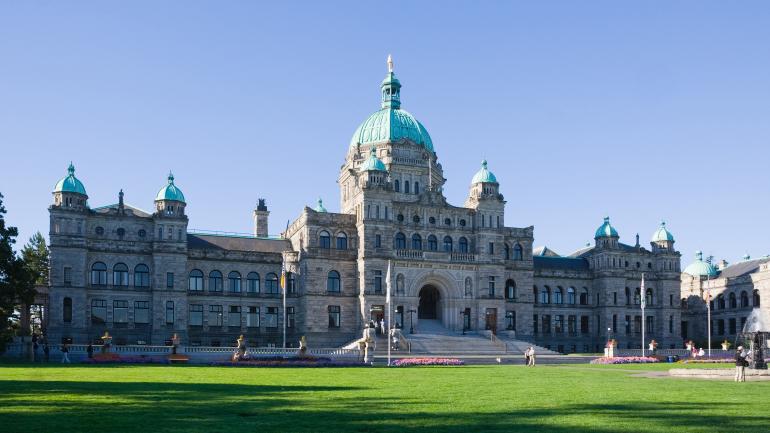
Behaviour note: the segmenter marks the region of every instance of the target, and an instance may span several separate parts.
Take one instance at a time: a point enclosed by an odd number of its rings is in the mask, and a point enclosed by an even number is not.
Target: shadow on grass
[[[397,432],[401,433],[454,432],[569,432],[578,433],[704,431],[747,433],[765,431],[770,417],[762,414],[725,417],[723,409],[735,404],[730,402],[695,403],[685,402],[664,403],[578,404],[531,408],[510,401],[510,410],[500,411],[469,412],[461,403],[453,407],[427,401],[416,394],[389,399],[377,396],[374,391],[364,387],[334,386],[213,384],[138,382],[101,382],[95,377],[93,382],[0,380],[0,428],[5,432],[136,432],[140,430],[155,432],[283,431],[288,432]]]

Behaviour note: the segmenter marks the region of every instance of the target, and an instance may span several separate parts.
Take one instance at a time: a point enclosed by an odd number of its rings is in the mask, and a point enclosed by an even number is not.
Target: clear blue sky
[[[191,228],[250,232],[252,211],[258,197],[265,197],[271,210],[271,233],[276,233],[321,195],[331,211],[340,209],[336,177],[355,126],[379,107],[379,83],[386,73],[386,55],[392,52],[402,88],[403,107],[419,118],[431,134],[448,181],[444,192],[452,203],[461,204],[481,159],[487,157],[507,199],[507,225],[535,227],[536,242],[565,255],[591,240],[604,215],[610,215],[624,242],[632,244],[638,231],[645,246],[662,217],[667,220],[687,263],[696,249],[736,262],[746,251],[754,256],[770,254],[770,151],[770,3],[766,2],[456,2],[316,2],[285,4],[281,2],[3,2],[0,6],[0,190],[5,196],[9,222],[20,227],[22,243],[37,230],[47,233],[52,188],[72,159],[95,207],[116,202],[118,190],[123,187],[127,202],[147,210],[170,168],[187,198]]]

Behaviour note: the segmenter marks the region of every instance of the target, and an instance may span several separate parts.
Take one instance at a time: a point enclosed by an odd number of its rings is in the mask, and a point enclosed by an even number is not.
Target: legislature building
[[[388,72],[380,86],[380,108],[357,126],[348,146],[338,147],[345,160],[337,176],[341,205],[338,212],[327,211],[320,199],[316,208],[305,207],[281,235],[269,236],[267,201],[260,199],[253,213],[254,235],[228,235],[187,230],[189,220],[204,203],[188,203],[172,173],[155,198],[152,213],[125,204],[121,190],[116,204],[90,208],[86,188],[70,165],[67,175],[55,185],[50,213],[50,278],[47,332],[50,341],[89,342],[109,330],[117,344],[163,344],[176,332],[184,344],[208,346],[229,345],[242,333],[253,346],[281,346],[285,330],[290,345],[304,335],[312,346],[338,347],[360,336],[365,323],[385,317],[387,264],[392,263],[392,322],[408,337],[410,329],[419,334],[424,327],[441,328],[450,333],[494,333],[500,338],[527,342],[564,353],[600,351],[610,337],[622,348],[640,348],[642,323],[649,339],[655,338],[662,347],[682,347],[680,255],[665,222],[654,228],[650,244],[641,245],[637,234],[632,244],[622,243],[609,218],[597,221],[593,242],[563,256],[545,247],[533,248],[534,227],[506,227],[504,187],[491,170],[506,170],[484,160],[469,183],[468,196],[462,205],[449,204],[443,194],[444,172],[427,128],[401,106],[401,85],[389,60]],[[285,307],[280,277],[285,270]],[[639,309],[643,297],[646,301],[645,318]]]

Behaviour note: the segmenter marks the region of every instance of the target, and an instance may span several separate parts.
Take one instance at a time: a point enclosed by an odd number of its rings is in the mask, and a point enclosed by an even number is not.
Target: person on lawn
[[[61,363],[65,363],[69,364],[70,362],[68,355],[69,351],[69,346],[65,343],[61,345],[62,359]]]
[[[744,354],[743,346],[738,346],[735,353],[735,360],[736,372],[734,380],[737,382],[745,382],[745,368],[748,364],[745,353]]]

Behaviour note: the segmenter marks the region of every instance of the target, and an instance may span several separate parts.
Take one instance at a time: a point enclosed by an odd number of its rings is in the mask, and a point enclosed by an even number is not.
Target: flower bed
[[[163,357],[135,356],[121,356],[114,358],[106,359],[88,358],[82,361],[82,363],[87,364],[103,365],[106,364],[170,364],[170,362],[167,358]]]
[[[653,363],[657,363],[661,361],[657,358],[653,357],[630,356],[628,357],[615,357],[611,358],[607,357],[603,357],[595,359],[590,362],[592,364],[610,365],[619,364],[634,364]]]
[[[313,357],[291,357],[287,358],[279,357],[270,357],[266,358],[254,358],[237,362],[231,361],[221,361],[213,362],[209,365],[216,366],[243,367],[342,367],[363,366],[367,365],[360,362],[340,361],[335,361],[329,358]]]
[[[453,358],[404,358],[396,360],[391,363],[391,366],[397,367],[420,366],[460,366],[465,364],[464,361]]]
[[[708,358],[705,357],[692,359],[693,358],[684,359],[677,362],[685,364],[710,364],[733,363],[735,359],[731,356],[719,355]]]

